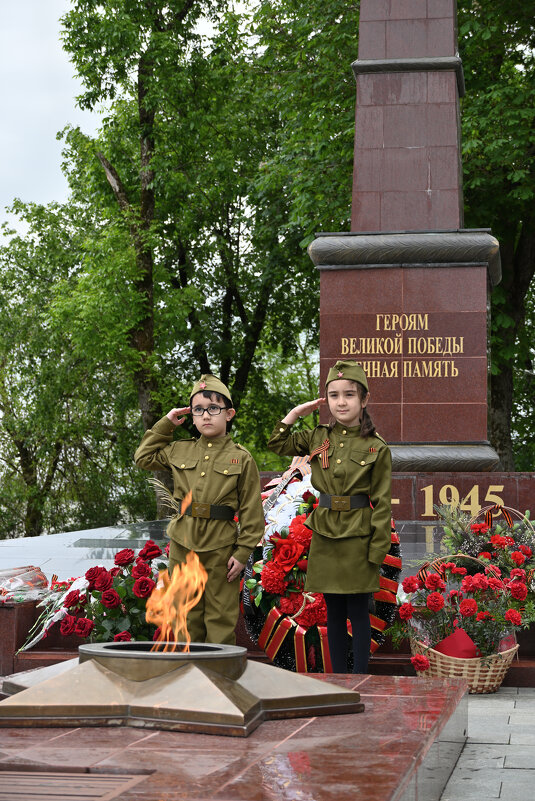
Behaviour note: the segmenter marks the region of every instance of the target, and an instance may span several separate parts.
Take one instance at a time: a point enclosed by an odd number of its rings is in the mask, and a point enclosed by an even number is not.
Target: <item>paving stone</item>
[[[505,762],[504,767],[508,769],[533,769],[535,766],[535,745],[531,746],[527,745],[523,746],[511,745],[505,749]]]
[[[502,783],[499,775],[499,771],[469,770],[456,768],[441,797],[440,801],[483,801],[494,798],[500,798],[500,794]]]
[[[494,745],[484,744],[468,743],[463,750],[457,764],[455,770],[459,769],[488,769],[503,768],[505,765],[505,755],[511,747],[500,744]]]

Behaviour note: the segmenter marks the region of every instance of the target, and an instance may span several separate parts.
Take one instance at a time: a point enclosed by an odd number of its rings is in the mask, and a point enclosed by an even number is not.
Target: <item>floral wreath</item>
[[[312,531],[305,524],[305,520],[317,505],[319,493],[311,486],[310,475],[303,476],[298,468],[263,493],[266,525],[263,541],[255,550],[247,562],[243,586],[242,610],[247,631],[253,640],[276,665],[299,672],[332,672],[327,641],[327,611],[322,593],[306,593],[304,589]],[[402,566],[398,536],[392,523],[391,547],[380,568],[380,590],[374,594],[374,603],[370,615],[372,630],[371,654],[384,642],[386,629],[393,623],[396,613],[396,595]],[[348,656],[351,668],[352,652],[350,648]],[[351,627],[348,621],[348,630],[351,635]]]

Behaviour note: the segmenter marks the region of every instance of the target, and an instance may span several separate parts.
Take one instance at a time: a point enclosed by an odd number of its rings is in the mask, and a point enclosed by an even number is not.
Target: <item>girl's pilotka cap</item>
[[[336,362],[334,366],[329,370],[325,384],[326,387],[332,380],[345,379],[355,381],[361,384],[368,391],[367,377],[363,369],[357,362],[348,360],[341,360]]]

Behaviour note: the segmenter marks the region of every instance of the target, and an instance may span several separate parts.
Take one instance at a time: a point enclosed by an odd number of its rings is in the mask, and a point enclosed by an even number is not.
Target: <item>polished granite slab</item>
[[[466,739],[467,719],[466,684],[452,680],[383,676],[328,676],[321,679],[360,692],[366,710],[359,714],[266,721],[246,739],[212,735],[102,727],[38,729],[28,728],[0,728],[0,785],[9,795],[9,784],[20,771],[41,771],[45,785],[47,772],[56,783],[61,770],[66,788],[74,774],[127,774],[146,778],[113,796],[121,801],[296,801],[348,801],[353,798],[368,801],[438,801]]]

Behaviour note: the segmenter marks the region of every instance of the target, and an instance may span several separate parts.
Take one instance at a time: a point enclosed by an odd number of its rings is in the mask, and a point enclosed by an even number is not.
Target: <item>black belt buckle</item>
[[[331,495],[331,509],[335,511],[349,511],[351,507],[350,504],[350,496],[339,496]]]
[[[191,505],[191,516],[201,518],[210,518],[210,504],[206,503],[193,502]]]

